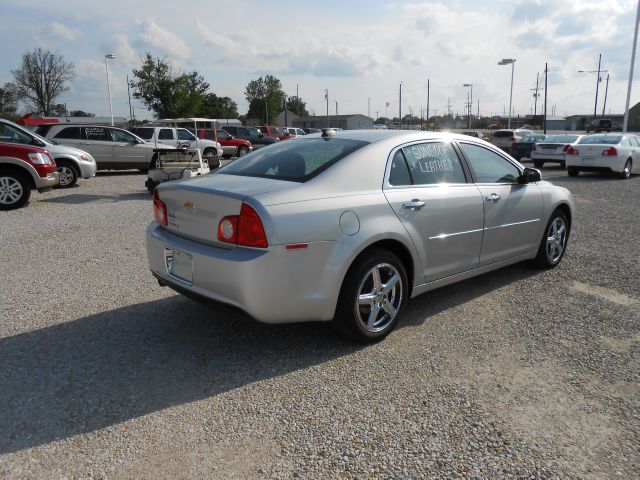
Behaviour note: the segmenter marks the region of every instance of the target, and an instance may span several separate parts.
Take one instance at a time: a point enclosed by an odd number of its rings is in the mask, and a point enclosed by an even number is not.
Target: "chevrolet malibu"
[[[328,321],[345,336],[364,342],[380,340],[396,327],[408,299],[433,289],[521,261],[533,259],[543,268],[556,267],[565,253],[573,215],[573,202],[569,191],[541,180],[540,171],[524,167],[498,148],[482,140],[457,134],[384,130],[335,131],[327,128],[322,134],[312,134],[255,151],[210,174],[185,181],[166,182],[157,187],[153,195],[155,221],[147,228],[146,241],[149,266],[160,283],[188,296],[219,301],[239,307],[258,320],[269,323]]]
[[[640,142],[637,136],[629,134],[595,134],[584,137],[575,144],[568,148],[566,155],[566,161],[567,171],[570,176],[577,176],[582,171],[590,172],[595,171],[607,171],[616,173],[621,179],[629,179],[632,173],[640,173]]]

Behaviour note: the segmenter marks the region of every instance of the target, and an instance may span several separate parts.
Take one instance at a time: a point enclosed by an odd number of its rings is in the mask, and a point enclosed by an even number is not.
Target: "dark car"
[[[530,158],[533,150],[536,144],[545,140],[547,135],[535,134],[533,135],[529,135],[522,138],[513,142],[510,148],[509,154],[516,159],[520,160],[523,158]]]
[[[598,133],[603,132],[611,132],[613,129],[613,125],[611,119],[593,119],[586,127],[586,133],[590,133],[593,132]]]
[[[301,129],[307,134],[317,133],[321,133],[322,131],[321,129],[317,128],[307,128],[309,127]]]
[[[247,140],[251,142],[252,146],[256,149],[278,142],[279,139],[266,135],[258,129],[254,127],[240,126],[228,126],[224,125],[222,129],[236,138]]]

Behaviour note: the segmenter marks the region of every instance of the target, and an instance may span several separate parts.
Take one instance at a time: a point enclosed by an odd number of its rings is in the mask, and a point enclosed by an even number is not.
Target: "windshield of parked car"
[[[622,139],[622,135],[590,135],[585,137],[578,142],[580,144],[597,144],[614,145],[619,143]]]
[[[529,135],[524,137],[517,141],[519,143],[537,143],[543,141],[547,138],[545,135]]]
[[[546,140],[547,142],[552,143],[572,143],[576,141],[579,137],[578,135],[550,135]]]
[[[514,134],[514,132],[509,130],[498,130],[493,133],[493,137],[497,138],[506,137],[512,137]]]
[[[314,138],[283,142],[266,147],[240,158],[216,171],[216,173],[242,176],[259,177],[293,181],[304,182],[314,177],[348,155],[366,145],[367,142],[348,139],[328,138]]]

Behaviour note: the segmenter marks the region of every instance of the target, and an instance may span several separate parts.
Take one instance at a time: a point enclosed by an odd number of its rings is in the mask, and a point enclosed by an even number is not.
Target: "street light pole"
[[[110,88],[110,80],[108,64],[107,60],[110,59],[114,59],[117,57],[113,54],[106,54],[105,57],[105,65],[107,81],[108,91],[109,102],[111,121],[111,126],[115,125],[114,124],[113,112],[112,107],[112,102]]]
[[[623,125],[623,133],[627,132],[630,99],[634,68],[637,41],[638,35],[638,31],[640,20],[640,0],[638,2],[638,10],[637,8],[635,27],[633,43],[631,59],[630,66],[630,71],[627,92]]]
[[[506,65],[511,64],[512,67],[511,78],[510,97],[508,119],[508,127],[510,130],[510,125],[512,113],[512,101],[513,85],[514,71],[514,67],[516,59],[512,59],[510,58],[508,59],[502,59],[499,63],[498,61],[498,65]]]

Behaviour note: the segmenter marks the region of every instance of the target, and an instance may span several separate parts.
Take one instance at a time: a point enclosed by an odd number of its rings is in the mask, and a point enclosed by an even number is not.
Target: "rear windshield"
[[[513,131],[497,131],[493,133],[493,137],[511,137],[514,135]]]
[[[547,137],[544,135],[528,135],[524,137],[517,141],[517,143],[536,143],[544,141]]]
[[[597,144],[614,145],[619,143],[622,139],[622,135],[591,135],[586,137],[585,137],[579,141],[579,144]]]
[[[547,138],[546,142],[551,143],[571,143],[575,142],[578,138],[578,136],[576,135],[552,135]]]
[[[215,173],[243,176],[250,176],[302,182],[309,180],[346,156],[365,146],[367,142],[347,139],[329,138],[314,138],[288,141],[268,146],[238,159],[224,167],[219,169]]]
[[[144,127],[140,128],[136,128],[132,130],[136,135],[145,140],[149,140],[153,137],[154,129],[155,128],[147,128]]]

